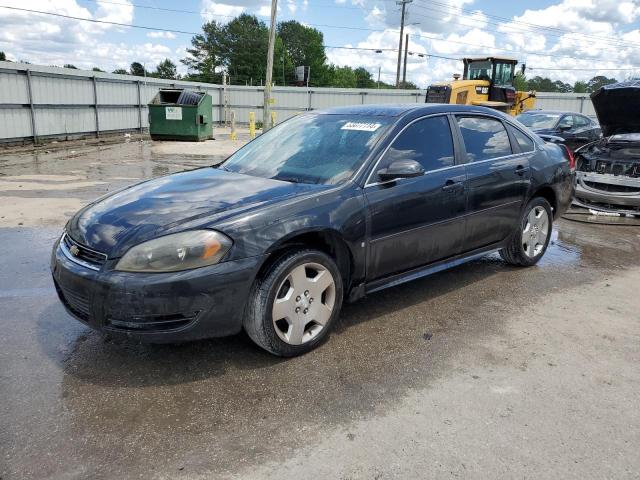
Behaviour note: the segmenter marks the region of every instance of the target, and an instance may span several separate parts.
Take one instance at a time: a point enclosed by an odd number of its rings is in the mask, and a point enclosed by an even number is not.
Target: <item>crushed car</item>
[[[591,95],[592,100],[603,134],[602,139],[584,146],[576,150],[576,186],[574,204],[592,210],[640,217],[640,113],[640,80],[603,86]]]

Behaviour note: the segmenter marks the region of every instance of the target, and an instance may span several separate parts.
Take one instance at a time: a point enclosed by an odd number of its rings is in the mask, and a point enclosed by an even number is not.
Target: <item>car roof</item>
[[[430,104],[418,103],[416,104],[381,104],[359,105],[335,107],[319,110],[314,110],[314,113],[332,115],[348,115],[379,116],[396,117],[410,113],[418,115],[426,115],[438,113],[457,113],[461,112],[490,114],[493,115],[500,114],[497,110],[484,107],[475,106],[444,104]]]

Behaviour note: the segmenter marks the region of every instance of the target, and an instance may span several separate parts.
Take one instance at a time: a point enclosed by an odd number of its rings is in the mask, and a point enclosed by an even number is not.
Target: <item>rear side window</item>
[[[404,130],[393,143],[380,163],[379,168],[386,168],[393,162],[397,160],[414,160],[421,164],[426,172],[454,165],[454,151],[452,135],[448,119],[444,116],[437,116],[416,121]]]
[[[520,148],[521,152],[529,152],[534,150],[534,142],[526,135],[522,132],[516,128],[509,127],[518,144]]]
[[[468,162],[475,162],[513,154],[507,132],[501,121],[486,117],[474,116],[472,117],[458,117],[457,119],[465,146]]]
[[[586,127],[591,125],[591,121],[587,118],[582,116],[575,116],[575,122],[578,127]]]

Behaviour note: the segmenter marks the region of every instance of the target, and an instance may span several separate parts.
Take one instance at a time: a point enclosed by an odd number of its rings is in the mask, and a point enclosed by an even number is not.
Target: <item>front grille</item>
[[[61,286],[56,282],[54,282],[58,294],[61,300],[68,309],[78,317],[84,321],[88,321],[90,315],[89,300],[87,295],[81,292],[76,292]]]
[[[107,259],[107,255],[103,253],[93,250],[73,240],[69,235],[65,233],[62,238],[60,244],[63,251],[70,260],[95,270],[99,270],[103,266]]]
[[[622,185],[620,185],[588,181],[584,181],[585,185],[591,188],[603,191],[615,193],[633,193],[640,194],[640,188]]]

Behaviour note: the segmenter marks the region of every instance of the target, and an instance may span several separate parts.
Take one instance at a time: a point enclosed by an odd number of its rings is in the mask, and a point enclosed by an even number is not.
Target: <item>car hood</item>
[[[602,132],[604,137],[616,134],[632,133],[640,132],[640,116],[638,113],[640,110],[640,81],[631,81],[603,86],[591,95],[592,100]]]
[[[209,167],[160,177],[130,187],[98,200],[79,211],[67,224],[67,232],[75,240],[95,250],[106,253],[109,257],[118,258],[130,247],[163,234],[179,231],[184,224],[206,226],[239,213],[267,203],[272,203],[326,188],[322,185],[299,184],[234,173]]]

